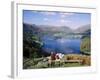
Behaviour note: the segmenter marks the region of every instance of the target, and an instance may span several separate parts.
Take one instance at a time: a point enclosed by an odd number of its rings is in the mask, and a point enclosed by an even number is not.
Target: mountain
[[[90,26],[92,25],[88,24],[83,26],[82,26],[78,28],[75,30],[73,31],[76,33],[84,33],[91,30]]]
[[[47,25],[37,25],[38,29],[39,28],[44,32],[59,33],[59,32],[66,33],[72,33],[73,32],[72,29],[71,29],[67,26],[59,26]]]
[[[23,31],[26,32],[32,32],[34,34],[51,34],[64,33],[72,33],[73,31],[73,30],[66,26],[57,27],[57,26],[43,25],[38,25],[32,24],[34,25],[23,23]]]
[[[41,37],[44,35],[49,35],[59,37],[60,36],[61,37],[62,36],[63,37],[71,33],[73,34],[76,33],[74,34],[79,33],[84,33],[86,35],[90,35],[91,33],[90,24],[82,26],[74,30],[67,26],[57,26],[47,25],[43,25],[29,24],[23,23],[23,32],[26,32],[31,33],[37,36],[37,34],[40,38]]]
[[[38,25],[33,24],[29,24],[23,23],[23,31],[26,32],[30,32],[36,34],[38,33],[36,32],[41,32],[41,29],[36,26]]]

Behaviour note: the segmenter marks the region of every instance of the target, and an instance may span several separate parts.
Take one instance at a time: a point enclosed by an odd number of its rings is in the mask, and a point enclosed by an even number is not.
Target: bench
[[[82,60],[64,60],[65,63],[82,63]]]

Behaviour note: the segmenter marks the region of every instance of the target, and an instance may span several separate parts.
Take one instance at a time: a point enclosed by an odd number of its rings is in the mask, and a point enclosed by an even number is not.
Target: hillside
[[[76,33],[83,33],[91,30],[90,26],[92,25],[88,24],[87,25],[81,26],[75,30],[73,31]]]

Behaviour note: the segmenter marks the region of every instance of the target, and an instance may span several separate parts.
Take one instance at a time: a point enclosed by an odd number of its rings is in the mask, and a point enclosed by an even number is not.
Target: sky
[[[63,26],[67,26],[73,29],[77,29],[78,27],[83,26],[89,24],[91,24],[91,14],[89,13],[82,13],[68,12],[58,12],[50,11],[52,12],[48,11],[37,11],[27,10],[23,10],[23,22],[26,23],[30,24],[43,25],[48,25],[60,27]]]

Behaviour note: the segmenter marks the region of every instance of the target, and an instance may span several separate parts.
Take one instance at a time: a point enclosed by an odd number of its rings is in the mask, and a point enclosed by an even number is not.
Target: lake
[[[77,38],[78,39],[74,38],[76,39],[61,38],[55,39],[54,37],[50,36],[43,36],[42,39],[43,47],[42,45],[42,50],[43,50],[49,53],[53,51],[53,52],[60,53],[65,53],[63,54],[72,53],[80,53],[80,49],[81,39]]]

